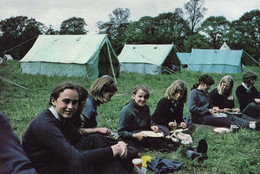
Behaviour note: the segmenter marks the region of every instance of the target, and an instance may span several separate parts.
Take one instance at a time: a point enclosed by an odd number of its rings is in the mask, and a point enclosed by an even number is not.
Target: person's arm
[[[92,128],[80,128],[80,132],[85,135],[88,134],[95,133],[99,133],[107,135],[112,133],[113,132],[109,129],[105,127],[96,127]]]
[[[249,101],[250,99],[250,98],[245,96],[247,96],[246,92],[247,93],[245,88],[243,88],[245,87],[241,85],[237,87],[236,92],[235,92],[237,97],[240,109],[242,111],[247,105],[248,104],[251,102],[253,101]]]
[[[176,108],[176,112],[175,110],[176,114],[175,112],[176,120],[176,122],[179,124],[183,122],[184,122],[183,116],[183,112],[184,104],[183,103],[179,103]]]
[[[86,128],[90,128],[97,127],[97,122],[96,118],[98,113],[97,114],[97,109],[94,105],[93,101],[92,100],[88,98],[87,103],[87,104],[84,108],[81,114],[81,120],[82,120],[84,124],[83,127]]]
[[[168,117],[170,116],[170,103],[165,99],[161,99],[158,103],[154,112],[152,116],[152,121],[156,123],[157,124],[161,125],[168,126],[168,124],[170,120]]]
[[[119,125],[118,130],[119,136],[123,138],[127,138],[129,139],[133,138],[133,134],[135,134],[130,130],[132,129],[131,126],[132,125],[134,120],[133,119],[133,118],[130,113],[124,110],[123,109],[120,113]]]
[[[36,174],[35,170],[32,166],[30,161],[23,150],[19,140],[17,136],[14,133],[8,119],[5,115],[0,113],[0,164],[0,173],[9,173],[30,174]]]
[[[49,121],[48,124],[39,124],[35,126],[33,130],[37,136],[50,150],[59,155],[66,161],[76,166],[88,166],[113,159],[113,152],[111,147],[102,148],[90,150],[79,151],[72,145],[67,141],[60,129],[56,126],[54,122]]]
[[[199,106],[199,103],[202,102],[206,102],[208,101],[200,101],[201,99],[203,100],[203,98],[200,98],[196,92],[194,88],[190,93],[189,95],[188,104],[188,108],[190,113],[202,116],[207,114],[211,114],[212,109],[207,108],[205,104],[205,103],[202,104],[202,106]]]
[[[209,101],[210,105],[214,106],[218,106],[217,99],[216,101],[217,93],[216,95],[217,91],[215,87],[209,94]]]

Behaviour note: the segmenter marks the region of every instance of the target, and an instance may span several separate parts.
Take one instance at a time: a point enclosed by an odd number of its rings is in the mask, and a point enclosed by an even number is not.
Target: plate
[[[223,113],[216,113],[212,115],[215,117],[227,117],[227,114]]]
[[[139,133],[143,133],[149,137],[163,137],[163,133],[156,133],[152,131],[142,131]]]
[[[234,115],[242,115],[242,113],[240,112],[227,112],[227,114]]]
[[[227,128],[223,127],[216,127],[218,128],[214,128],[213,130],[218,133],[222,133],[229,132],[231,131]]]

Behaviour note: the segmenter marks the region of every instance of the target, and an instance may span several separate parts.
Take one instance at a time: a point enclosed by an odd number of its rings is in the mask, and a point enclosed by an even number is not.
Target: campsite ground
[[[257,174],[260,170],[260,132],[243,129],[236,133],[231,133],[219,134],[214,132],[210,129],[206,129],[202,126],[197,126],[196,130],[193,134],[193,142],[192,146],[196,146],[199,140],[203,138],[208,142],[209,149],[208,152],[208,159],[202,162],[195,160],[190,160],[184,155],[188,147],[182,146],[176,151],[169,153],[164,153],[156,151],[149,151],[143,152],[139,155],[149,155],[153,157],[160,156],[160,157],[184,162],[182,169],[176,173],[182,174],[193,173],[191,174],[216,173],[230,173],[235,174],[240,173],[247,174],[252,173]],[[22,135],[29,124],[33,117],[42,112],[48,105],[49,94],[55,85],[63,80],[76,82],[89,88],[92,83],[95,79],[79,78],[68,78],[55,76],[51,77],[40,75],[33,75],[21,74],[20,63],[16,61],[9,61],[0,65],[0,87],[1,85],[0,103],[1,111],[8,116],[15,132],[21,140]],[[135,85],[141,83],[145,84],[149,87],[151,94],[148,104],[152,114],[158,101],[162,98],[167,87],[176,79],[181,79],[187,82],[189,91],[193,83],[197,82],[197,80],[201,73],[195,73],[184,71],[180,74],[168,75],[146,75],[121,73],[120,77],[117,80],[119,90],[116,95],[112,98],[112,101],[101,106],[98,110],[99,114],[98,118],[99,122],[99,126],[105,126],[117,132],[119,114],[125,103],[130,99],[132,91]],[[235,80],[235,87],[241,84],[242,73],[232,75]],[[225,74],[212,74],[216,82],[212,89],[216,86],[218,82]],[[256,72],[260,78],[260,67],[251,67],[243,70],[251,70]],[[184,110],[184,114],[189,115],[186,102]],[[260,80],[257,80],[256,86],[260,91]],[[154,173],[149,170],[148,173]],[[238,105],[237,101],[236,106]]]

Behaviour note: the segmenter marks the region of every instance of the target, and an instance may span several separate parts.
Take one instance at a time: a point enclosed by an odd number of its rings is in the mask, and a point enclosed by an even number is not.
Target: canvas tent
[[[21,63],[22,73],[35,74],[55,75],[74,76],[86,76],[90,78],[96,78],[106,74],[118,76],[120,68],[118,59],[112,48],[111,44],[107,36],[108,35],[40,35],[37,39],[33,46],[24,57],[20,61]]]
[[[177,68],[177,70],[180,70],[180,66],[181,64],[174,50],[174,45],[172,44],[137,44],[139,45],[131,44],[126,44],[122,50],[118,57],[121,66],[120,70],[122,71],[129,72],[134,72],[144,74],[161,74],[162,72],[162,68],[165,67],[169,66],[174,64]]]
[[[191,53],[182,53],[178,52],[177,55],[181,63],[181,65],[188,65],[190,61]]]
[[[220,48],[220,50],[230,50],[230,48],[226,43],[225,41],[224,43]]]
[[[243,50],[226,50],[206,49],[192,49],[192,50],[188,64],[188,70],[191,71],[200,71],[206,73],[240,73],[242,70],[242,61],[241,61]]]
[[[8,54],[5,54],[3,59],[9,61],[9,60],[13,60],[12,56]]]

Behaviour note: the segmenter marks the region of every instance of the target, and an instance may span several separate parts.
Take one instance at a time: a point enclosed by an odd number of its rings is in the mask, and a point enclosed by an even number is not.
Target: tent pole
[[[112,61],[111,56],[110,49],[108,43],[107,44],[107,49],[108,51],[110,64],[112,72],[115,82],[116,85],[117,83],[116,78],[114,70]]]

